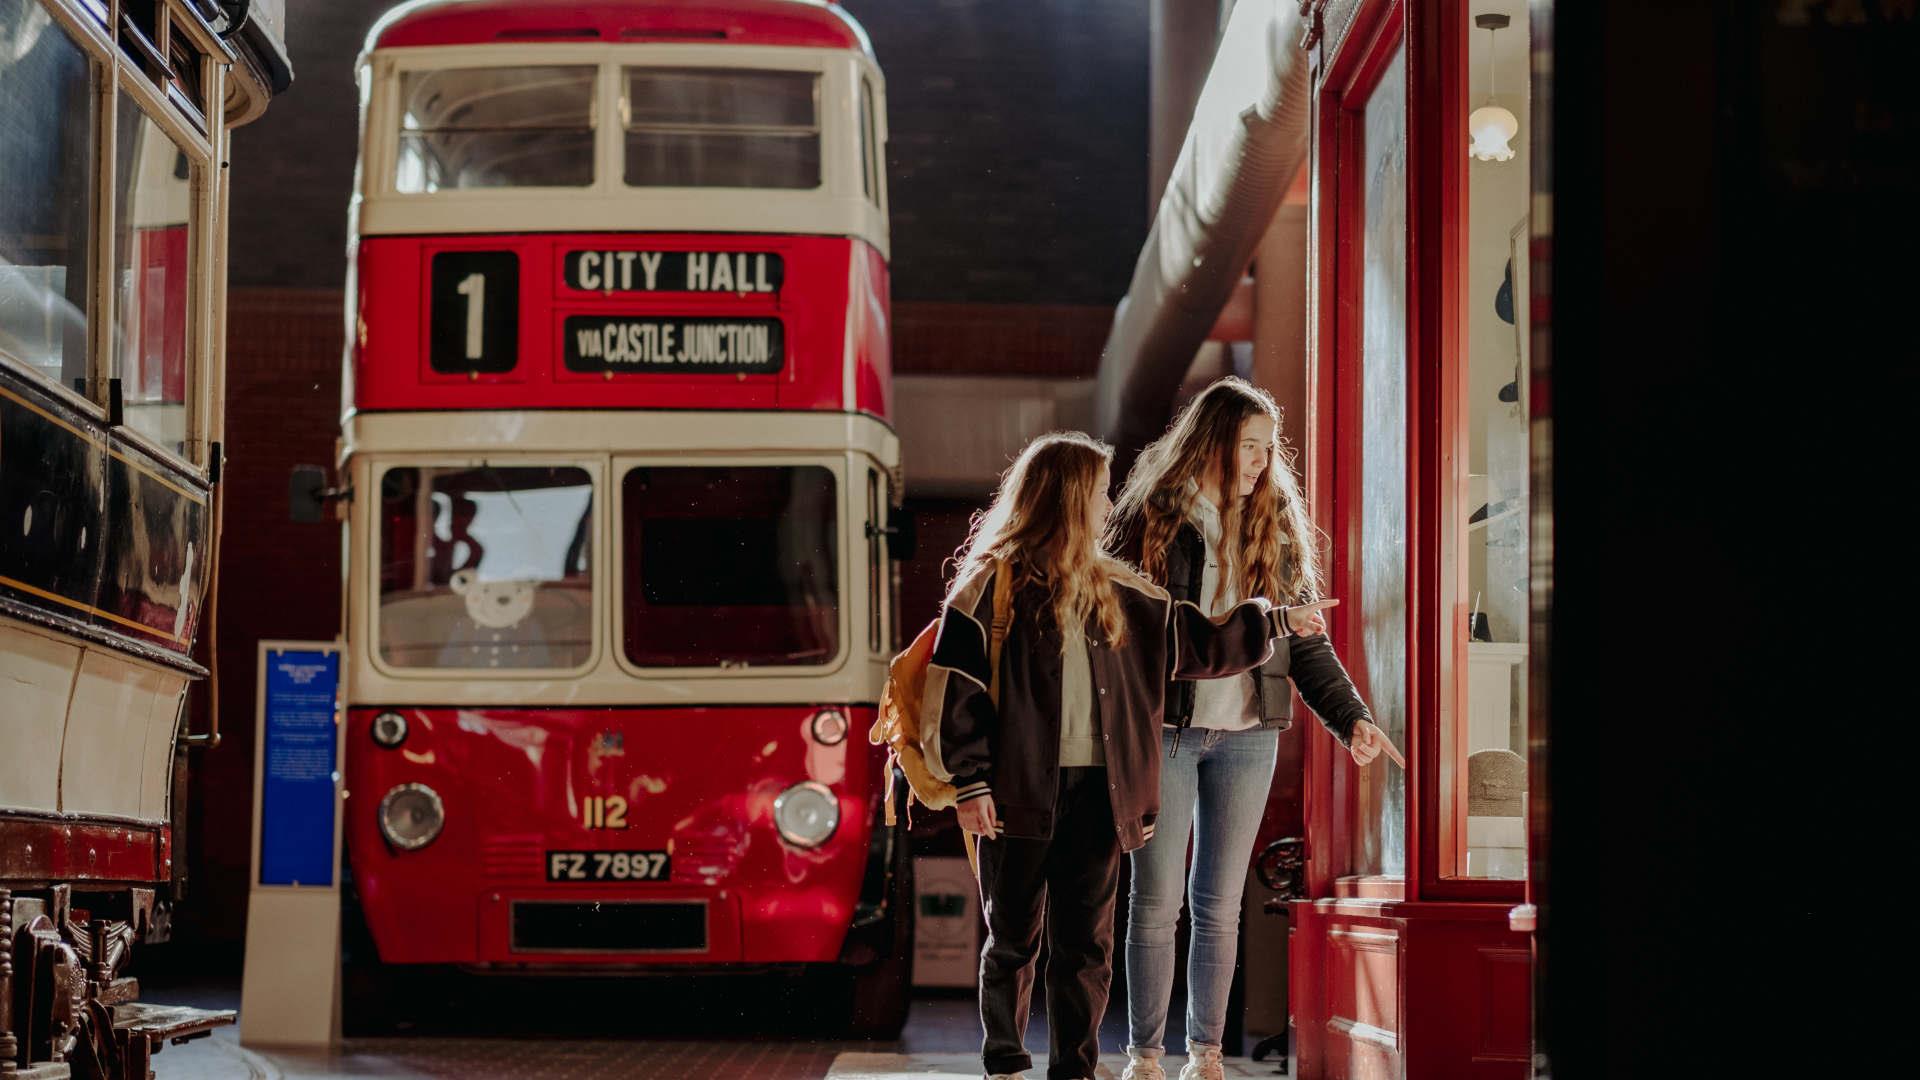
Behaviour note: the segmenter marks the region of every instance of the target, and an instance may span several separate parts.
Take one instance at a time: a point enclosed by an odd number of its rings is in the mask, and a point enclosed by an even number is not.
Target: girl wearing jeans
[[[1278,448],[1278,410],[1268,394],[1235,377],[1218,381],[1188,404],[1165,435],[1143,451],[1127,479],[1108,544],[1178,600],[1192,602],[1209,614],[1228,609],[1242,596],[1264,596],[1289,606],[1285,636],[1264,663],[1249,672],[1168,685],[1161,736],[1160,815],[1156,833],[1132,858],[1126,965],[1130,1038],[1124,1080],[1165,1080],[1161,1062],[1174,972],[1176,922],[1184,896],[1191,908],[1186,1045],[1189,1059],[1179,1080],[1222,1080],[1221,1045],[1236,951],[1244,883],[1274,770],[1279,732],[1291,723],[1292,686],[1363,767],[1381,751],[1381,735],[1326,636],[1321,610],[1339,601],[1320,601],[1313,530],[1288,463]]]

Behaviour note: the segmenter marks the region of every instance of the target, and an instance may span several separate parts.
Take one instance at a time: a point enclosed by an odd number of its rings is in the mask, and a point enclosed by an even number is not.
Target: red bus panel
[[[810,722],[819,705],[645,709],[396,708],[409,729],[399,746],[380,747],[369,732],[378,708],[353,708],[347,740],[349,862],[365,916],[384,963],[620,966],[672,964],[836,962],[867,870],[871,832],[880,802],[881,751],[858,737],[873,721],[872,707],[848,709],[847,737],[829,747],[812,738]],[[382,796],[402,784],[424,784],[440,795],[446,821],[439,836],[416,851],[397,850],[385,841],[377,819]],[[839,826],[821,847],[804,850],[784,840],[773,825],[774,800],[805,780],[825,786],[838,802]],[[652,853],[659,880],[615,880],[605,876],[613,854]]]
[[[525,41],[556,43],[571,41],[643,42],[648,41],[706,42],[852,49],[870,52],[862,33],[850,19],[828,5],[775,0],[732,0],[696,6],[680,0],[500,0],[496,2],[424,3],[378,31],[367,47],[378,48]]]
[[[886,418],[890,412],[890,301],[886,263],[870,244],[842,237],[613,233],[364,238],[358,247],[358,325],[352,350],[354,407],[365,410],[624,408],[862,411]]]

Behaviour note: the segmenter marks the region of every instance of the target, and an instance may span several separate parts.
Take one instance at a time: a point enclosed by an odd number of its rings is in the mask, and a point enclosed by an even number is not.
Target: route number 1
[[[457,292],[467,298],[465,355],[468,360],[477,361],[484,357],[484,331],[483,318],[485,311],[486,278],[482,273],[473,273],[466,276],[457,287]]]
[[[513,371],[517,363],[520,303],[519,256],[513,251],[450,250],[432,255],[429,309],[430,366],[436,373],[466,376]]]

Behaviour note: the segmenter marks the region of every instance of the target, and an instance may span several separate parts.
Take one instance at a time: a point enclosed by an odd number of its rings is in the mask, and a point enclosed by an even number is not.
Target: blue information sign
[[[335,707],[339,677],[339,654],[334,651],[269,649],[265,654],[260,844],[257,882],[262,885],[332,886],[334,882],[335,848],[334,836],[337,745]]]

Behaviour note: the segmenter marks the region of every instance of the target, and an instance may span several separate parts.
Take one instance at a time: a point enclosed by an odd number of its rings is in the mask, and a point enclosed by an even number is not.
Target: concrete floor
[[[764,978],[610,984],[569,981],[534,987],[489,984],[476,996],[463,987],[435,994],[447,1007],[390,1033],[351,1037],[332,1053],[298,1052],[243,1046],[244,1029],[224,1029],[207,1039],[165,1050],[153,1060],[158,1080],[325,1080],[354,1077],[455,1078],[460,1080],[666,1078],[677,1080],[952,1080],[980,1076],[978,1019],[972,997],[947,993],[917,997],[908,1026],[897,1043],[835,1039],[825,1019],[812,1013],[806,985]],[[238,987],[206,984],[152,988],[145,997],[208,1007],[237,1007]],[[1118,1054],[1125,1042],[1123,1002],[1115,1002],[1102,1027],[1102,1045],[1109,1053],[1102,1072],[1117,1077],[1125,1062]],[[1045,1077],[1045,1014],[1037,1008],[1027,1043],[1037,1058],[1031,1080]],[[1237,1078],[1279,1076],[1277,1062],[1258,1063],[1231,1058],[1226,1075]],[[1168,1071],[1174,1075],[1184,1059],[1168,1057]]]

